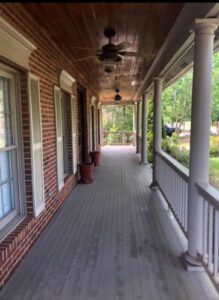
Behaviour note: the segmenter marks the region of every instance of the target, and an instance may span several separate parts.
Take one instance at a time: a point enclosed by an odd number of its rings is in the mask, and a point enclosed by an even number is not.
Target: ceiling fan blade
[[[89,47],[77,46],[72,46],[71,48],[84,50],[88,50],[99,51],[97,49]]]
[[[142,56],[137,52],[125,51],[121,51],[117,54],[125,56],[131,56],[135,57]]]
[[[128,48],[132,45],[131,44],[126,42],[122,42],[118,44],[117,43],[116,47],[118,51]]]
[[[105,100],[109,101],[107,100],[114,101],[114,98],[103,98],[102,101],[107,101]]]
[[[95,58],[96,58],[96,55],[90,55],[92,56],[88,56],[74,60],[74,62],[78,62],[90,59]]]

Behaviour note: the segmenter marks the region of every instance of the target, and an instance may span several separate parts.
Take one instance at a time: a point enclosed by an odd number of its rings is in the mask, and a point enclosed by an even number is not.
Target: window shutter
[[[72,155],[72,159],[73,167],[72,165],[73,174],[76,174],[77,170],[77,159],[76,142],[77,142],[76,138],[76,134],[75,119],[74,115],[75,116],[74,102],[74,98],[75,97],[71,96],[71,116],[72,132],[72,151],[73,151]]]
[[[61,92],[59,87],[55,86],[54,91],[55,105],[56,125],[56,139],[57,159],[57,177],[58,191],[59,191],[63,188],[64,184],[64,176],[63,153],[63,145],[62,126],[62,115],[61,96]]]
[[[39,79],[35,76],[33,74],[29,74],[29,95],[30,117],[31,139],[31,149],[32,171],[32,182],[33,204],[34,214],[36,218],[42,211],[45,207],[44,196],[44,192],[43,169],[43,155],[42,140],[41,117],[40,102],[39,83]]]

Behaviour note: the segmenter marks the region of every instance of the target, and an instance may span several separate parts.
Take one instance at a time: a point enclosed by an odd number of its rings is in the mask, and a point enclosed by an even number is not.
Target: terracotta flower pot
[[[94,164],[96,166],[100,165],[100,151],[92,151],[91,153],[90,151],[91,160]]]
[[[93,171],[93,166],[94,166],[93,162],[89,163],[83,163],[79,165],[80,167],[81,180],[80,181],[86,184],[92,183],[93,181],[92,177]]]

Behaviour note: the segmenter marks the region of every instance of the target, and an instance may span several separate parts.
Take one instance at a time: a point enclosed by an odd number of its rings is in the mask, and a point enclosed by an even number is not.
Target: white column
[[[136,153],[140,153],[139,139],[140,133],[139,135],[140,129],[140,117],[141,119],[140,112],[140,101],[138,101],[137,104],[137,127],[136,138],[136,142],[137,146],[136,149]]]
[[[155,153],[160,151],[161,150],[162,130],[162,97],[163,79],[158,77],[154,79],[154,107],[153,128],[153,179],[152,183],[150,187],[152,188],[156,187],[156,155]]]
[[[211,111],[211,85],[212,63],[213,48],[214,32],[217,27],[214,23],[206,23],[206,18],[204,22],[196,23],[194,29],[195,33],[194,56],[193,84],[192,97],[192,109],[191,132],[190,157],[190,171],[188,193],[188,253],[185,254],[186,261],[192,264],[198,264],[197,258],[197,254],[202,252],[203,211],[202,198],[198,192],[196,185],[197,182],[208,182],[209,178],[209,141],[210,133]]]
[[[136,139],[137,141],[136,136],[136,125],[137,109],[137,103],[135,102],[133,106],[133,144],[135,147],[136,143]]]
[[[103,134],[102,119],[102,105],[100,105],[100,145],[103,146],[104,145]]]
[[[148,163],[147,158],[147,93],[145,93],[142,97],[142,141],[141,158],[141,162],[142,164],[146,164]]]

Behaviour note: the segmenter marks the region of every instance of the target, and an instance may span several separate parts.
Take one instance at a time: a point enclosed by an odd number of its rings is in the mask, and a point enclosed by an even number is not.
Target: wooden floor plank
[[[141,158],[135,152],[134,146],[116,146],[114,147],[103,147],[101,154],[101,166],[94,168],[94,183],[87,185],[77,185],[51,222],[49,224],[0,293],[0,300],[128,300],[219,300],[218,295],[205,272],[195,273],[189,273],[184,270],[179,259],[179,255],[186,250],[186,242],[178,231],[178,228],[167,207],[163,202],[158,192],[149,190],[152,173],[150,167],[139,164]]]

